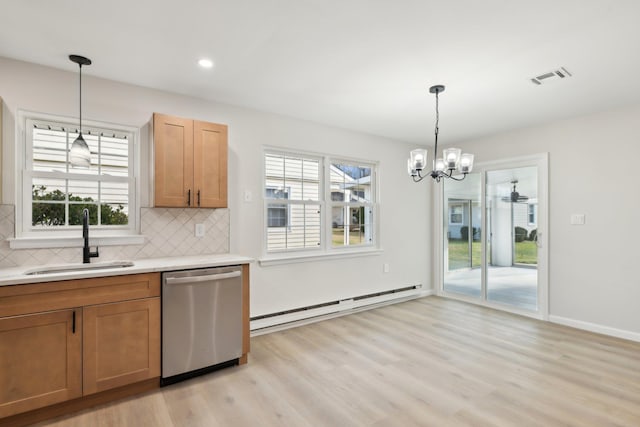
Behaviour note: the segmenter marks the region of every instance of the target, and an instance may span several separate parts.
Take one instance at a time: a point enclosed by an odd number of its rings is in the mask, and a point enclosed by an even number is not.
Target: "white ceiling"
[[[179,0],[159,0],[0,0],[0,55],[76,72],[78,67],[67,59],[69,53],[91,57],[93,65],[82,69],[85,74],[278,113],[416,143],[432,143],[435,99],[427,90],[433,84],[446,84],[447,90],[440,95],[441,141],[446,144],[464,139],[640,102],[640,0],[539,0],[532,2],[513,0]],[[573,77],[536,87],[529,78],[563,66],[573,73]],[[201,70],[195,62],[202,57],[209,57],[216,63],[212,70]]]

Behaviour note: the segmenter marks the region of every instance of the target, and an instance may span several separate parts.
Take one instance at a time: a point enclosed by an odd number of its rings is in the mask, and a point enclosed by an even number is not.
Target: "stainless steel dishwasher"
[[[226,366],[237,364],[242,354],[242,270],[240,266],[232,266],[162,273],[162,372],[161,385],[167,385]]]

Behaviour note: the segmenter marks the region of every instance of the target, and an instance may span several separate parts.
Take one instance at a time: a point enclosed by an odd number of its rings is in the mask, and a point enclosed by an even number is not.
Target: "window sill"
[[[325,252],[321,253],[308,253],[300,254],[286,253],[275,255],[269,255],[258,259],[259,265],[264,267],[287,264],[320,261],[358,257],[382,255],[383,249],[375,249],[347,250],[341,251],[337,250],[329,253]]]
[[[24,237],[7,239],[11,249],[35,249],[52,248],[83,247],[83,241],[82,237],[77,237],[66,236],[62,237]],[[119,235],[114,236],[96,236],[90,238],[90,246],[109,246],[132,245],[140,245],[145,243],[145,236],[141,235]]]

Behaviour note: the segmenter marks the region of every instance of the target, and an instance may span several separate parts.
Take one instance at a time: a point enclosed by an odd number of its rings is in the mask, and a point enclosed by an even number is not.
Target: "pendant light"
[[[91,155],[89,147],[83,137],[82,130],[82,65],[91,65],[91,60],[85,57],[77,55],[70,55],[69,59],[73,62],[79,65],[79,129],[78,136],[72,144],[69,155],[69,160],[72,167],[89,168],[91,163]]]
[[[419,182],[428,176],[432,177],[437,183],[443,178],[447,178],[459,181],[463,180],[473,167],[474,154],[466,153],[462,154],[460,149],[454,148],[448,148],[443,151],[443,157],[435,159],[432,171],[425,173],[427,160],[427,149],[416,149],[411,151],[408,161],[408,174],[413,178],[414,182]],[[437,156],[439,127],[439,115],[438,94],[445,90],[445,86],[441,85],[435,85],[428,90],[435,95],[436,99],[435,147],[434,148],[434,157]],[[462,178],[453,176],[453,171],[462,174]]]

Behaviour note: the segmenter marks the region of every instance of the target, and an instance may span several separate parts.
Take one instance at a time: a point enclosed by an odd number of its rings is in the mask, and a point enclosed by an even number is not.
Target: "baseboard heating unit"
[[[430,295],[432,290],[422,291],[422,284],[410,286],[368,294],[356,296],[350,298],[322,303],[269,314],[251,317],[250,321],[251,335],[253,336],[314,322],[355,312],[374,308],[381,306],[400,302],[424,296]]]

